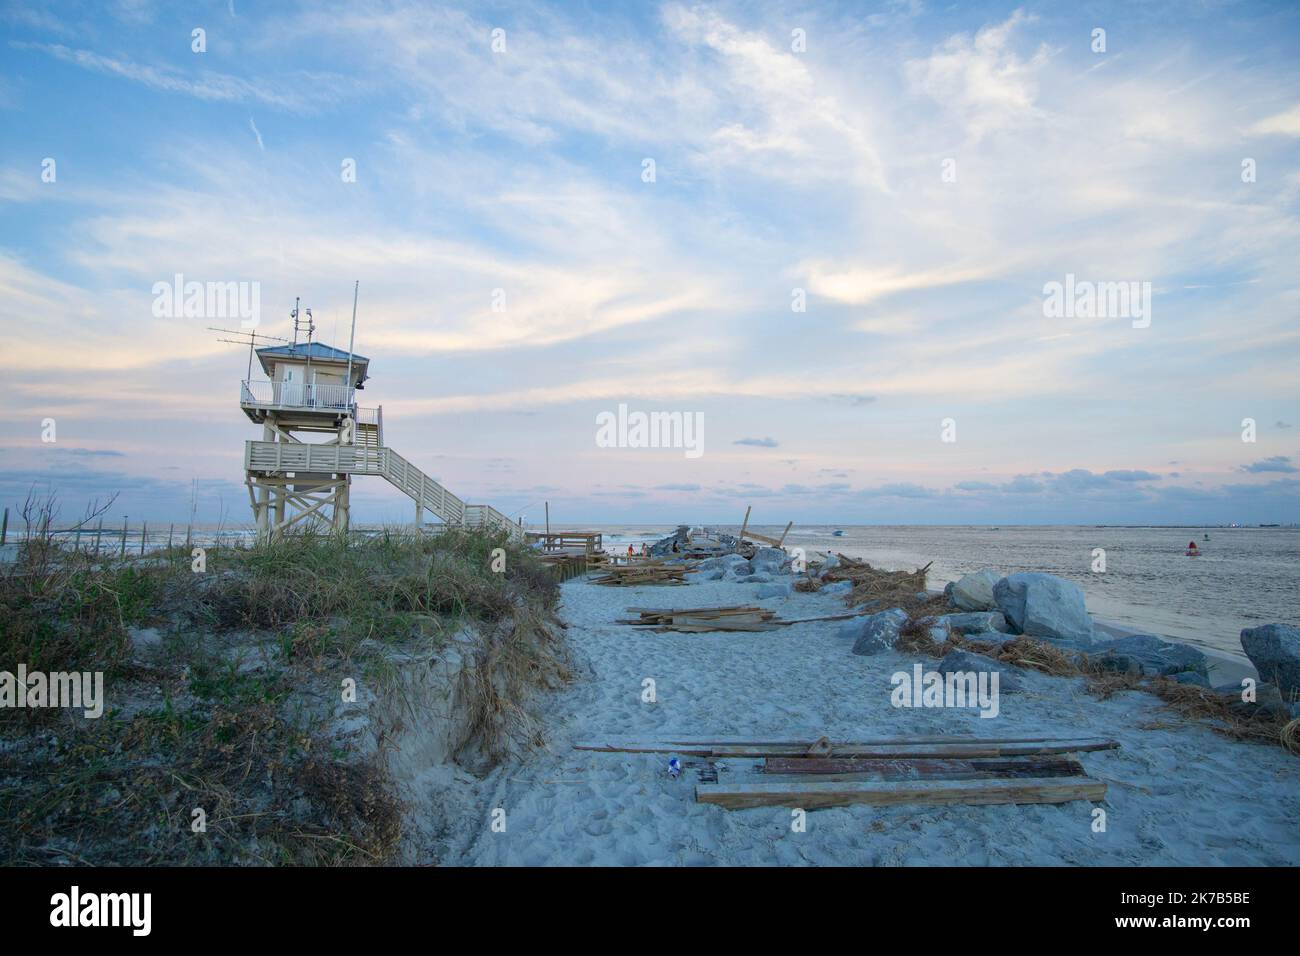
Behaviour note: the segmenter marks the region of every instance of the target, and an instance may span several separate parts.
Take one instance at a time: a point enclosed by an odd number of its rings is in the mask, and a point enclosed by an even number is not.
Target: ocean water
[[[1242,628],[1273,622],[1300,624],[1300,528],[1170,528],[1011,526],[997,528],[962,526],[840,526],[845,535],[835,538],[832,526],[794,527],[786,538],[786,547],[804,547],[810,557],[833,550],[883,568],[912,570],[932,561],[927,584],[934,590],[966,573],[986,568],[1000,572],[1037,571],[1058,575],[1076,583],[1084,590],[1088,608],[1099,620],[1165,636],[1243,659],[1239,636]],[[607,550],[623,550],[630,543],[656,539],[672,529],[661,527],[605,526]],[[1106,571],[1095,574],[1091,569],[1097,547],[1105,550]],[[753,526],[753,531],[778,538],[783,527]],[[1194,538],[1202,552],[1198,558],[1185,556],[1186,545]],[[734,533],[737,527],[717,526]]]

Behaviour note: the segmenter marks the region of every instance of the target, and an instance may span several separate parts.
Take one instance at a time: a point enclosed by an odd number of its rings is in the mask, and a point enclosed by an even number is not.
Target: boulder
[[[944,675],[960,672],[982,672],[999,674],[999,692],[1015,693],[1021,690],[1024,684],[1017,675],[1019,669],[984,655],[964,650],[955,650],[948,653],[938,664],[937,670]]]
[[[760,548],[749,561],[755,572],[779,573],[785,564],[787,557],[784,550],[776,548]]]
[[[963,576],[958,582],[953,582],[951,591],[944,589],[953,605],[964,611],[986,611],[997,610],[998,604],[994,595],[994,587],[1001,577],[998,573],[988,570],[982,570]]]
[[[1187,645],[1167,642],[1154,635],[1130,635],[1115,640],[1093,643],[1088,652],[1090,657],[1104,668],[1124,673],[1136,673],[1148,676],[1172,676],[1186,671],[1204,676],[1208,675],[1208,660],[1202,652]]]
[[[836,582],[823,586],[818,593],[826,595],[833,595],[844,596],[850,593],[853,588],[853,583],[845,580],[840,582]]]
[[[858,655],[873,655],[893,648],[899,637],[899,631],[908,618],[907,613],[898,607],[867,616],[850,620],[840,630],[841,635],[854,637],[852,653]]]
[[[1007,622],[1003,614],[997,611],[987,611],[983,612],[970,612],[944,615],[935,619],[944,623],[955,632],[966,635],[990,631],[1007,632],[1008,628]]]
[[[757,599],[776,598],[785,598],[791,596],[793,588],[788,582],[778,582],[761,585],[757,590],[755,595]]]
[[[1083,592],[1076,584],[1055,576],[1041,573],[1018,572],[1001,579],[994,585],[994,595],[998,606],[1014,632],[1045,639],[1067,641],[1076,646],[1087,646],[1092,642],[1093,625],[1086,609]]]
[[[1273,623],[1258,627],[1242,629],[1240,638],[1243,649],[1259,673],[1261,680],[1275,683],[1286,700],[1300,697],[1300,628],[1278,623]]]
[[[769,584],[772,580],[771,576],[765,573],[752,573],[744,576],[737,576],[737,580],[742,583]]]

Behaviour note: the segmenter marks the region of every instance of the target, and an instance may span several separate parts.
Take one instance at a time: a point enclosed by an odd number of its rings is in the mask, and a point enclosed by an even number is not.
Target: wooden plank
[[[912,758],[953,758],[998,757],[1084,752],[1118,748],[1118,742],[1103,738],[1086,737],[1071,739],[1024,741],[986,741],[953,739],[942,743],[918,741],[832,742],[828,757],[857,757],[871,759]],[[577,742],[573,749],[612,752],[643,753],[667,753],[683,755],[725,757],[803,757],[814,741],[784,742],[752,742],[736,743],[659,740],[623,740],[608,738],[604,740]]]
[[[860,804],[879,806],[902,805],[937,805],[1052,804],[1083,800],[1095,803],[1105,798],[1106,783],[1087,777],[1047,777],[1042,778],[899,781],[825,781],[722,784],[701,784],[696,787],[696,801],[734,809],[770,806],[788,806],[809,809]]]
[[[844,779],[954,779],[1006,777],[1039,777],[1084,775],[1084,768],[1077,758],[1055,755],[1007,758],[982,758],[960,759],[947,758],[895,759],[769,757],[763,762],[763,776],[814,774],[823,777],[835,776]]]

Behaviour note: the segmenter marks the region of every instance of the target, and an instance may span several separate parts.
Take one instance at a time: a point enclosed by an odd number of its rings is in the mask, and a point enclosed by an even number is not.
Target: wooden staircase
[[[304,475],[380,475],[413,500],[417,506],[417,523],[425,510],[430,511],[448,527],[458,526],[504,531],[512,538],[524,538],[523,528],[489,505],[469,505],[393,450],[382,445],[382,419],[374,423],[356,423],[355,445],[313,444],[294,441],[246,441],[245,466],[247,471],[269,476]]]

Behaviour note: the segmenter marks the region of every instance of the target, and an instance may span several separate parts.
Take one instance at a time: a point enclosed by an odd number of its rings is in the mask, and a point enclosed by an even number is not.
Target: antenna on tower
[[[233,344],[243,345],[247,344],[249,348],[249,364],[247,377],[251,380],[251,369],[255,347],[258,341],[285,343],[289,341],[282,337],[266,335],[242,329],[234,330],[208,326],[207,330],[241,337],[237,338],[219,338],[218,341]]]

